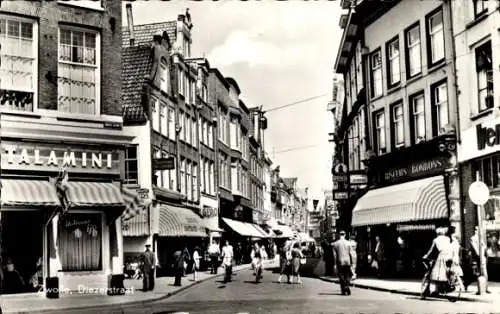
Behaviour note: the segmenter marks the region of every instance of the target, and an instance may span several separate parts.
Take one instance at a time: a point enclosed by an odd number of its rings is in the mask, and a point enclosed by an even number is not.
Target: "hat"
[[[151,244],[146,244],[145,247],[151,247]]]
[[[346,232],[344,231],[340,231],[340,233],[338,234],[342,235],[346,235]]]

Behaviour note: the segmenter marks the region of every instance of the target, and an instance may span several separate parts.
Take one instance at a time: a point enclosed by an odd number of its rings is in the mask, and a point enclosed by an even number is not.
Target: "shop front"
[[[432,149],[432,142],[421,146],[419,154],[412,148],[383,156],[370,160],[369,174],[371,183],[369,189],[357,202],[352,212],[352,226],[357,235],[360,273],[371,274],[377,273],[382,276],[413,277],[420,277],[425,270],[421,267],[421,258],[430,247],[437,227],[450,225],[452,216],[456,216],[450,204],[457,187],[452,183],[456,180],[450,172],[453,162],[451,153]],[[371,261],[374,257],[383,261],[378,269],[372,269]]]
[[[500,117],[470,128],[462,132],[462,144],[459,148],[459,158],[462,181],[462,198],[464,206],[464,236],[466,240],[466,245],[469,250],[469,240],[474,233],[474,228],[478,225],[477,214],[477,208],[472,202],[467,192],[471,183],[478,179],[484,182],[490,188],[490,199],[484,206],[484,210],[481,214],[482,218],[482,223],[485,231],[483,239],[486,243],[487,247],[488,265],[488,271],[489,279],[497,281],[500,280]]]
[[[2,226],[2,260],[4,265],[8,263],[9,280],[4,281],[3,293],[19,293],[46,290],[48,296],[58,296],[60,291],[95,291],[112,294],[125,292],[111,289],[123,287],[120,279],[123,273],[122,266],[121,216],[124,211],[129,209],[130,192],[121,188],[121,160],[124,148],[119,146],[68,145],[11,141],[3,140],[1,144],[2,156],[2,176],[1,180],[2,194],[1,222]],[[12,268],[20,275],[16,278],[13,274]]]

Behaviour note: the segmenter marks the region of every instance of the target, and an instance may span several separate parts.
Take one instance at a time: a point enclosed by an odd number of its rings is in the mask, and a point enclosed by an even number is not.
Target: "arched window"
[[[160,86],[161,90],[167,93],[168,93],[169,77],[168,65],[165,59],[163,58],[162,57],[160,64],[160,72],[161,70],[160,77],[161,81]]]

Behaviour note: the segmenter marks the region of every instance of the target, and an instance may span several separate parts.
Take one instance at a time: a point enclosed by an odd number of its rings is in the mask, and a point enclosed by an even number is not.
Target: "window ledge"
[[[494,111],[494,108],[490,108],[482,111],[478,113],[471,114],[470,119],[471,121],[477,120],[490,114]]]
[[[27,117],[34,118],[38,118],[38,119],[42,117],[42,115],[38,113],[29,111],[23,111],[11,110],[1,109],[0,112],[2,115],[17,116]]]
[[[445,66],[447,63],[445,58],[444,58],[440,60],[431,65],[430,69],[429,67],[428,70],[428,74],[430,74],[437,71]]]
[[[373,102],[378,100],[384,97],[383,93],[382,95],[377,96],[370,99],[370,102]]]
[[[418,80],[422,78],[423,75],[421,71],[418,75],[417,73],[416,75],[409,78],[407,78],[405,86],[407,86]]]
[[[76,2],[68,2],[58,1],[58,5],[61,5],[71,7],[76,7],[91,10],[102,12],[104,12],[104,8],[102,6],[98,7],[90,7],[83,4],[80,4]]]
[[[483,12],[476,16],[474,20],[469,23],[464,27],[467,29],[469,29],[475,26],[484,20],[489,16],[488,11],[489,10],[484,10]]]
[[[399,83],[391,87],[387,90],[387,95],[391,94],[401,89],[401,82],[399,82]]]

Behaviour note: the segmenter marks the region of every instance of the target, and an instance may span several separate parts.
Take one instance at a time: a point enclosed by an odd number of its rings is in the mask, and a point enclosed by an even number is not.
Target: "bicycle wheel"
[[[430,276],[430,272],[427,272],[424,276],[421,286],[421,295],[420,295],[422,300],[426,300],[424,299],[429,295],[430,291],[430,282],[431,284]]]

